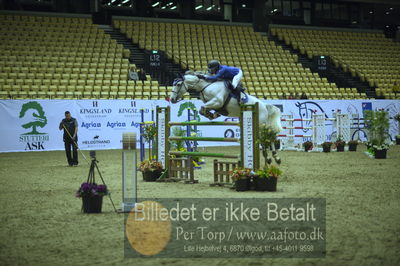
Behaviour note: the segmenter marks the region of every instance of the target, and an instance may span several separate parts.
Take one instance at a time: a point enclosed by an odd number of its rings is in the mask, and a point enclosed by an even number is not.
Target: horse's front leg
[[[275,145],[273,141],[270,145],[271,145],[272,155],[274,159],[277,164],[281,164],[281,160],[277,153],[275,149]]]
[[[210,119],[213,119],[214,114],[213,114],[208,110],[202,106],[199,112],[199,114],[204,116]]]
[[[265,149],[263,152],[264,159],[265,165],[270,165],[272,163],[272,159],[270,157],[269,159],[268,153],[268,149]]]
[[[216,97],[214,98],[205,104],[202,108],[204,107],[205,109],[212,110],[216,110],[221,108],[223,104],[223,100],[218,97]],[[211,120],[219,117],[220,116],[222,115],[217,112],[214,112],[212,115]]]

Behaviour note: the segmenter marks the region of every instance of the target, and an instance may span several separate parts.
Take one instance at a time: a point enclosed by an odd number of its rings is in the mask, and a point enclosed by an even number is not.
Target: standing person
[[[135,81],[139,79],[139,75],[138,74],[135,70],[134,67],[132,67],[129,69],[128,78],[131,80],[135,80]]]
[[[146,74],[144,70],[142,69],[144,68],[139,68],[141,69],[137,72],[138,74],[139,80],[143,81],[147,80]]]
[[[69,111],[65,111],[65,119],[62,120],[59,126],[59,130],[64,130],[63,138],[65,146],[65,150],[69,166],[77,166],[78,164],[77,143],[78,139],[77,135],[78,129],[78,124],[76,119],[72,117]],[[72,147],[72,158],[71,155],[71,145]]]

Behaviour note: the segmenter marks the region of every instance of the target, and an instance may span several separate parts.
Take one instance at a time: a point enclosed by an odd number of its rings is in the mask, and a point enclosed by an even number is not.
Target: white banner
[[[108,149],[121,149],[122,132],[135,132],[139,136],[139,124],[141,120],[141,108],[144,112],[144,121],[150,121],[154,120],[152,113],[157,105],[166,107],[169,103],[164,100],[0,100],[0,152],[38,151],[49,150],[63,150],[64,146],[62,138],[63,133],[59,129],[59,124],[64,117],[64,112],[68,110],[79,123],[78,138],[78,144],[80,148],[85,150]],[[370,110],[385,109],[392,117],[400,112],[400,100],[394,100],[294,100],[265,100],[266,103],[276,105],[281,108],[283,114],[292,114],[295,119],[302,118],[311,118],[312,113],[323,114],[327,117],[332,117],[334,113],[338,111],[363,118],[363,110]],[[202,101],[183,101],[177,104],[171,105],[171,121],[187,121],[189,117],[203,121],[208,121],[203,117],[193,117],[191,109],[197,108],[198,111],[202,105]],[[240,128],[233,126],[197,126],[197,136],[212,137],[240,137]],[[351,133],[351,139],[367,139],[363,127],[363,119],[357,124],[352,120]],[[331,121],[326,121],[326,140],[333,138],[336,133]],[[399,127],[397,121],[390,119],[390,133],[392,140],[398,133]],[[239,145],[234,143],[200,142],[198,145],[213,146]],[[312,129],[295,129],[294,135],[312,135]],[[295,121],[293,127],[311,127],[311,121]],[[238,118],[219,117],[216,121],[238,121]],[[295,142],[302,142],[308,138],[296,138]],[[284,130],[281,134],[286,134]]]

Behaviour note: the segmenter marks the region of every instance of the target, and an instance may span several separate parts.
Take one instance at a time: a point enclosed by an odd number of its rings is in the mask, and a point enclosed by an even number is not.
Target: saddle
[[[224,80],[225,89],[226,87],[230,92],[225,100],[224,104],[223,105],[220,109],[216,110],[219,113],[224,116],[227,116],[228,114],[226,107],[229,103],[232,98],[235,98],[240,106],[241,103],[246,103],[248,100],[247,94],[243,91],[245,91],[245,89],[242,85],[242,83],[239,83],[236,89],[233,88],[232,83],[230,80]],[[240,97],[241,97],[241,93],[242,91],[245,95],[244,99],[241,100]]]
[[[225,80],[224,82],[225,88],[227,88],[230,92],[229,96],[232,98],[235,98],[238,102],[239,104],[240,100],[242,103],[246,103],[247,101],[247,96],[245,92],[246,88],[245,89],[240,81],[236,89],[234,89],[231,81],[229,80]],[[243,93],[245,94],[245,98],[241,101],[240,96],[241,98],[241,93]]]

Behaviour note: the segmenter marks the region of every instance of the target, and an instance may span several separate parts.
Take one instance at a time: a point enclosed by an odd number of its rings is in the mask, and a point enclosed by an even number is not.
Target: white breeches
[[[232,85],[234,89],[237,87],[243,76],[243,74],[242,70],[239,70],[239,73],[233,77],[232,81]]]

